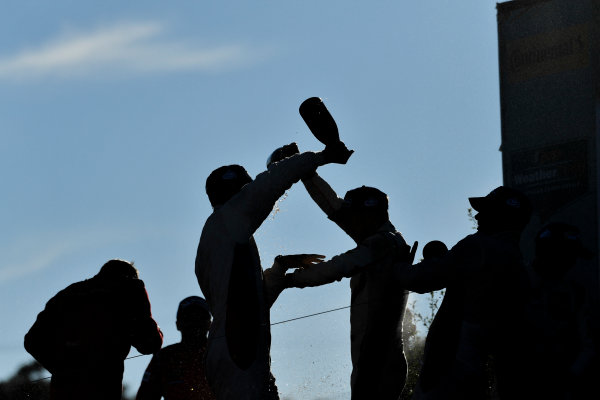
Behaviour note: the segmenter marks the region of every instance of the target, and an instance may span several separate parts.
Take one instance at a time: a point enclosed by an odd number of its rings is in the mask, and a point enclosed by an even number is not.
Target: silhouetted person
[[[582,246],[579,229],[566,223],[554,222],[546,225],[537,234],[535,240],[535,257],[529,269],[531,284],[531,297],[527,309],[526,319],[530,337],[529,348],[532,363],[528,366],[530,373],[528,378],[529,398],[552,399],[577,399],[588,398],[586,379],[595,353],[592,335],[589,326],[589,316],[586,312],[586,296],[585,289],[567,277],[568,272],[573,268],[579,258],[588,258],[591,254]],[[596,385],[597,376],[592,379]]]
[[[145,372],[135,400],[159,400],[163,398],[167,400],[211,400],[215,399],[206,379],[206,374],[204,365],[206,352],[207,335],[211,322],[211,318],[206,301],[198,296],[190,296],[180,302],[177,312],[176,327],[181,333],[181,342],[164,347],[157,353],[153,357]]]
[[[350,277],[351,297],[351,355],[353,367],[351,378],[352,399],[396,399],[400,396],[406,379],[407,367],[402,340],[402,324],[408,293],[393,280],[394,262],[399,260],[408,261],[410,256],[410,247],[388,219],[388,200],[386,194],[375,188],[363,186],[347,192],[344,199],[340,199],[328,183],[316,174],[303,180],[310,195],[321,209],[356,242],[357,247],[330,260],[310,267],[299,269],[286,276],[286,286],[302,288],[322,285]]]
[[[100,400],[121,399],[124,361],[133,345],[141,354],[150,354],[159,350],[162,344],[162,333],[152,317],[150,303],[143,281],[138,278],[138,272],[131,262],[120,260],[111,260],[102,266],[98,274],[89,279],[72,284],[50,299],[25,337],[25,349],[52,374],[51,385],[51,398],[59,400],[79,400],[83,399]]]
[[[471,205],[478,213],[475,217],[478,223],[477,233],[469,235],[460,241],[443,257],[428,259],[412,266],[404,264],[397,269],[399,283],[410,290],[420,293],[446,289],[445,297],[427,334],[427,356],[422,367],[423,374],[415,391],[414,399],[481,399],[487,397],[488,387],[487,365],[489,357],[493,357],[499,389],[505,398],[512,398],[519,379],[518,346],[518,337],[514,330],[522,323],[522,312],[526,299],[526,275],[519,246],[521,232],[529,221],[532,209],[529,200],[519,191],[501,185],[486,196],[469,198]]]
[[[295,154],[273,163],[253,180],[242,166],[236,165],[227,165],[214,170],[206,180],[206,191],[214,210],[205,223],[201,236],[196,257],[196,273],[200,287],[209,304],[213,320],[209,333],[207,356],[207,378],[217,398],[222,399],[278,399],[277,389],[270,370],[270,307],[276,296],[265,293],[262,270],[258,251],[253,235],[272,210],[275,203],[295,182],[320,166],[330,163],[345,164],[352,153],[343,144],[339,146],[327,146],[324,151]]]

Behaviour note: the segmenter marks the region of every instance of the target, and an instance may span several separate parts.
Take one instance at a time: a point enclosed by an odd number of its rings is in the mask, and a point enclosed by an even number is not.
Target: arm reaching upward
[[[313,172],[320,166],[331,163],[345,164],[353,152],[344,147],[333,148],[327,148],[320,152],[306,152],[293,155],[271,164],[267,170],[257,175],[256,179],[245,186],[223,206],[223,210],[227,210],[225,224],[232,235],[240,242],[246,242],[268,216],[277,200],[297,181]]]
[[[347,218],[342,217],[338,212],[342,207],[344,200],[338,196],[331,186],[321,177],[315,172],[311,177],[303,179],[302,181],[306,189],[313,200],[327,216],[331,220],[337,224],[342,230],[357,242],[358,241]]]
[[[289,157],[271,165],[269,169],[256,176],[255,180],[246,185],[221,208],[225,219],[225,223],[230,233],[240,242],[245,242],[256,230],[268,216],[277,200],[288,189],[304,175],[327,163],[323,153],[306,152]]]
[[[307,191],[313,200],[330,219],[341,207],[343,202],[342,200],[328,183],[315,172],[315,173],[312,177],[304,179],[302,181]]]

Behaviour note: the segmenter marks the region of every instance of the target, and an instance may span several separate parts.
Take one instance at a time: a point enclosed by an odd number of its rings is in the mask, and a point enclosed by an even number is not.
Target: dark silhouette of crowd
[[[163,335],[152,315],[145,287],[132,263],[117,259],[108,261],[95,277],[70,285],[50,299],[25,337],[25,349],[51,373],[51,399],[121,399],[124,362],[132,345],[142,354],[153,354],[137,393],[137,400],[231,399],[236,400],[279,400],[279,392],[270,364],[270,309],[283,290],[318,286],[350,278],[350,330],[352,373],[349,378],[352,400],[399,400],[406,383],[407,366],[402,339],[402,325],[409,292],[424,293],[445,289],[444,297],[426,335],[422,365],[412,399],[584,399],[599,394],[594,381],[598,371],[597,338],[591,329],[591,314],[585,289],[566,276],[579,260],[596,256],[584,247],[579,228],[561,220],[546,223],[535,236],[534,260],[526,263],[521,248],[521,237],[535,210],[527,195],[514,188],[500,185],[484,196],[467,198],[476,213],[477,230],[448,249],[442,241],[430,240],[423,248],[423,259],[414,264],[417,242],[410,246],[389,219],[387,194],[369,185],[351,189],[341,199],[316,170],[329,164],[346,164],[354,153],[340,140],[337,126],[320,98],[310,98],[301,105],[299,112],[316,138],[326,146],[320,152],[300,152],[295,142],[276,149],[267,160],[267,168],[253,179],[241,165],[224,165],[211,172],[206,181],[206,192],[213,209],[202,230],[195,260],[195,273],[203,296],[188,296],[178,305],[176,327],[181,333],[181,342],[162,348]],[[271,267],[263,269],[254,235],[285,191],[300,180],[317,206],[355,242],[355,247],[330,259],[311,253],[276,256]]]

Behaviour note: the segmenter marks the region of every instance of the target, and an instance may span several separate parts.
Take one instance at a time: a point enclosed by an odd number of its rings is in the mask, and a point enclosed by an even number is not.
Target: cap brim
[[[486,207],[487,203],[486,198],[484,197],[471,197],[468,199],[473,209],[477,210],[475,211],[480,211]]]

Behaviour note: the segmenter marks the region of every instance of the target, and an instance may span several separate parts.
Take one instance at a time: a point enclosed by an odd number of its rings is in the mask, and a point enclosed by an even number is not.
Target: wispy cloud
[[[90,228],[80,231],[53,232],[44,234],[38,234],[15,240],[11,243],[6,243],[0,248],[0,252],[3,256],[0,265],[0,285],[17,279],[29,276],[41,271],[54,267],[65,257],[81,251],[87,251],[101,248],[117,243],[124,243],[151,237],[156,234],[147,229],[119,227],[120,228]]]
[[[127,73],[176,71],[183,70],[217,71],[226,68],[236,67],[252,61],[256,58],[256,54],[240,44],[229,44],[203,48],[186,42],[165,39],[166,30],[162,24],[154,22],[144,23],[125,23],[85,33],[62,35],[34,48],[25,49],[8,56],[0,56],[0,79],[24,79],[46,77],[61,77],[84,76],[101,73]]]
[[[47,268],[61,256],[70,252],[70,246],[67,242],[63,242],[50,245],[42,249],[37,249],[36,253],[32,255],[24,255],[18,259],[15,257],[11,260],[5,261],[5,265],[0,267],[0,284],[15,279],[29,275]]]

